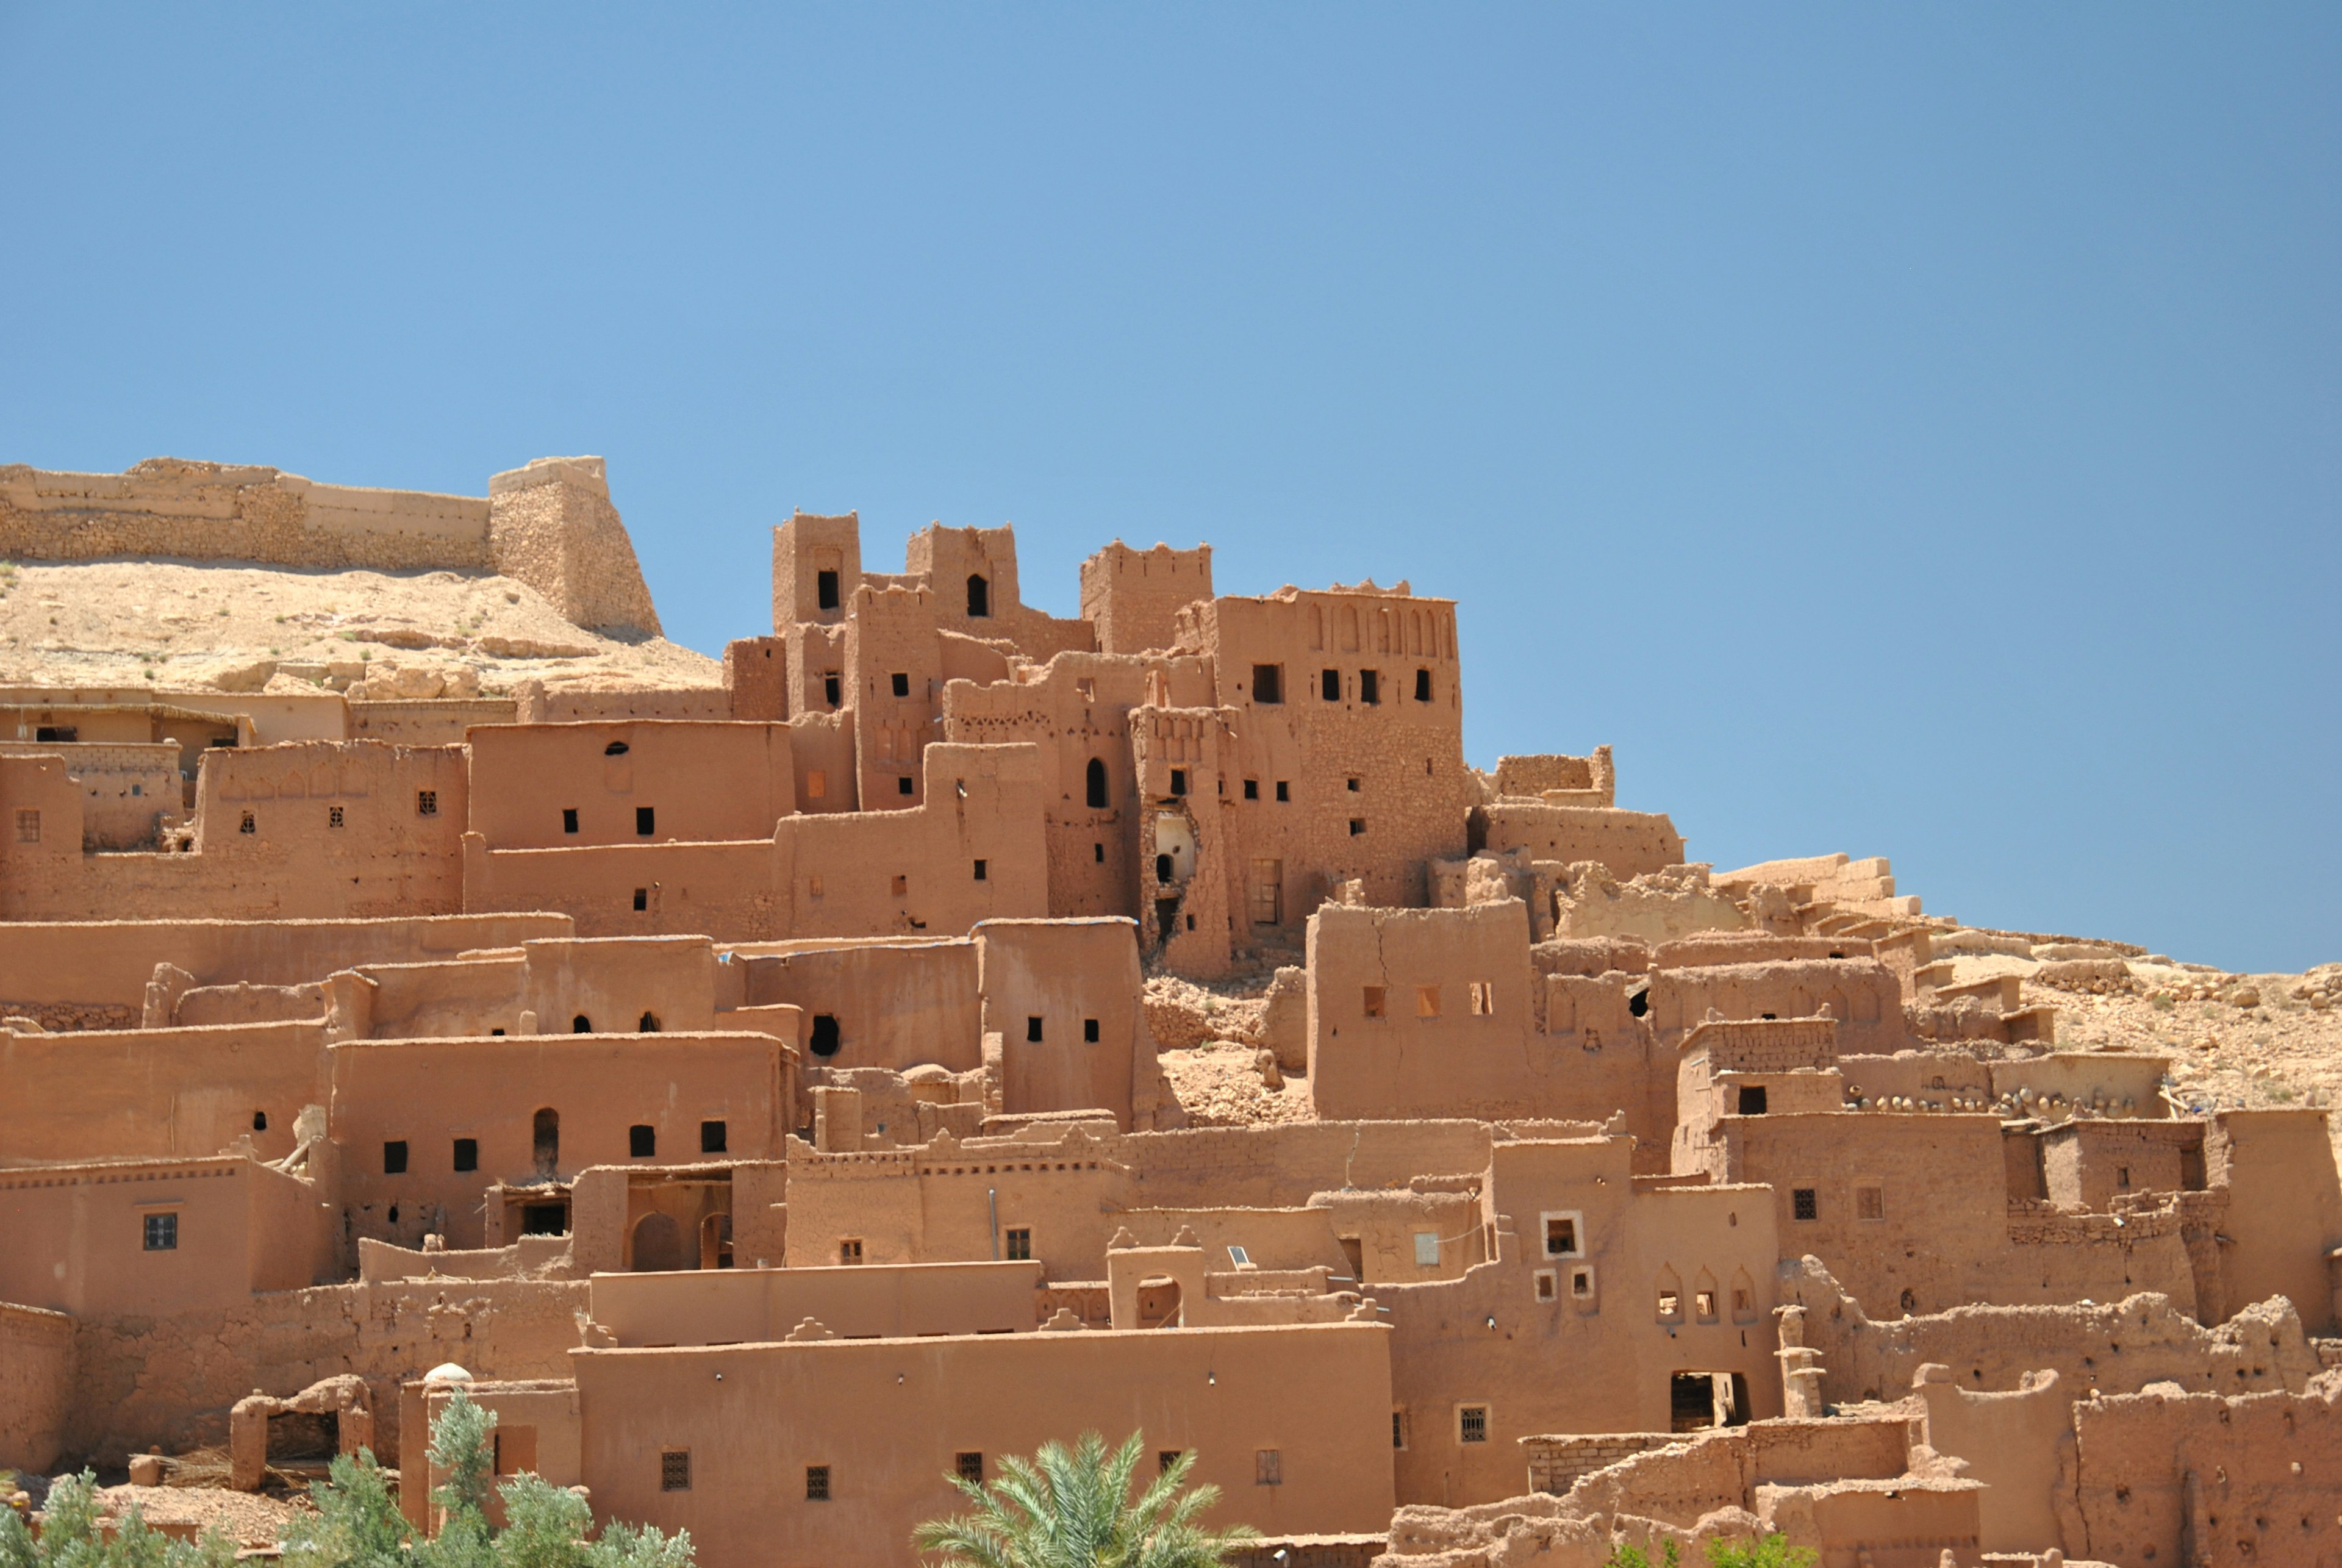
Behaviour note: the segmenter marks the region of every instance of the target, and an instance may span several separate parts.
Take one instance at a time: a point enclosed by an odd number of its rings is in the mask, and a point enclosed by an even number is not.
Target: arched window
[[[1086,764],[1086,799],[1089,809],[1105,809],[1108,804],[1107,768],[1102,759],[1094,757]]]
[[[840,1025],[837,1019],[834,1014],[821,1014],[815,1015],[812,1024],[809,1046],[813,1054],[818,1057],[826,1058],[836,1055],[841,1047]]]
[[[989,587],[987,580],[980,574],[971,574],[967,580],[967,614],[973,618],[988,617],[990,614],[989,604]]]
[[[671,1215],[655,1211],[643,1216],[633,1232],[631,1271],[636,1272],[666,1272],[681,1270],[685,1266],[682,1229]]]
[[[557,1168],[559,1156],[559,1118],[557,1111],[552,1108],[541,1108],[535,1112],[533,1121],[533,1150],[535,1165],[538,1175],[551,1177]]]
[[[589,1016],[581,1014],[573,1018],[573,1032],[579,1034],[589,1034],[594,1031]]]
[[[641,1015],[638,1025],[638,1032],[645,1033],[659,1032],[660,1026],[659,1021],[654,1013],[646,1011]]]

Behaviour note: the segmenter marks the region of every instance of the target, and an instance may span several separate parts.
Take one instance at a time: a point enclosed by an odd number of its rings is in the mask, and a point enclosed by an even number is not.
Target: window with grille
[[[240,813],[238,832],[243,834],[256,834],[256,822],[255,814],[249,811]],[[37,814],[35,820],[37,824]]]
[[[418,815],[426,817],[437,815],[438,806],[436,790],[419,790],[416,794],[416,810]]]
[[[858,1238],[842,1239],[839,1244],[839,1261],[842,1265],[860,1264],[863,1261],[863,1241]]]
[[[1489,1411],[1486,1405],[1465,1405],[1458,1409],[1458,1441],[1465,1443],[1479,1443],[1488,1442]]]
[[[339,804],[329,807],[328,823],[329,828],[339,829],[345,827],[345,808]]]
[[[15,813],[16,841],[22,844],[38,844],[41,836],[41,814],[38,808],[18,808]]]
[[[1256,1484],[1270,1486],[1281,1485],[1281,1451],[1274,1449],[1261,1449],[1256,1453]]]
[[[1793,1192],[1793,1218],[1798,1221],[1814,1221],[1817,1219],[1818,1212],[1817,1188],[1795,1188]]]
[[[660,1484],[662,1492],[683,1492],[691,1490],[691,1458],[689,1449],[662,1451],[660,1457]]]
[[[966,1451],[956,1453],[956,1473],[960,1480],[971,1483],[981,1483],[984,1479],[984,1456],[981,1451]]]
[[[1028,1227],[1014,1227],[1004,1232],[1004,1257],[1010,1261],[1029,1261],[1032,1256],[1032,1233]]]
[[[1884,1197],[1882,1186],[1868,1185],[1857,1188],[1857,1217],[1866,1221],[1880,1221],[1884,1219]]]
[[[829,1501],[832,1495],[830,1466],[824,1464],[807,1466],[806,1470],[806,1496],[808,1501]]]
[[[168,1251],[176,1249],[178,1231],[178,1215],[175,1213],[147,1213],[143,1219],[143,1234],[144,1251]]]
[[[1392,1447],[1396,1450],[1404,1450],[1407,1447],[1406,1413],[1403,1409],[1394,1408],[1391,1413],[1391,1427]]]

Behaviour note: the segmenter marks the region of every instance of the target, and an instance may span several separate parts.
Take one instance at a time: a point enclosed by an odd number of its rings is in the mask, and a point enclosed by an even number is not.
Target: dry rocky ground
[[[593,688],[720,686],[721,663],[665,640],[619,641],[572,625],[534,589],[509,578],[450,572],[333,571],[188,562],[111,560],[82,563],[0,563],[0,684],[305,692],[365,682],[376,697],[502,694],[524,680]],[[393,666],[414,671],[396,690],[382,674]]]

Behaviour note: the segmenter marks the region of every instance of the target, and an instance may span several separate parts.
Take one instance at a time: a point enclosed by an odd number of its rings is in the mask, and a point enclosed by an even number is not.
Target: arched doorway
[[[682,1228],[672,1216],[657,1211],[644,1215],[633,1231],[631,1268],[633,1272],[673,1272],[685,1268]]]

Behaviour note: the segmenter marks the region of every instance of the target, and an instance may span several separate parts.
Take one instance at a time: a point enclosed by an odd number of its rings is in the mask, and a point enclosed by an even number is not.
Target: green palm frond
[[[1227,1546],[1258,1537],[1248,1525],[1211,1532],[1198,1523],[1221,1496],[1216,1486],[1185,1487],[1194,1454],[1183,1453],[1134,1497],[1133,1487],[1146,1453],[1143,1433],[1136,1433],[1110,1453],[1102,1433],[1088,1431],[1070,1445],[1051,1440],[1029,1457],[1006,1456],[999,1461],[1000,1476],[990,1483],[946,1477],[971,1506],[966,1513],[926,1522],[912,1533],[916,1549],[937,1556],[937,1568],[1220,1568]]]

